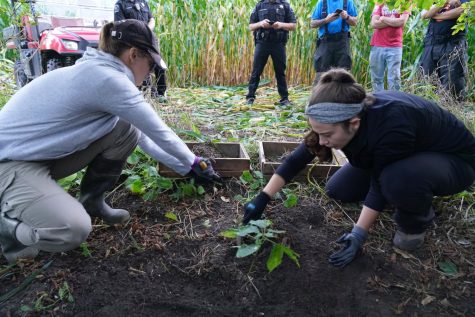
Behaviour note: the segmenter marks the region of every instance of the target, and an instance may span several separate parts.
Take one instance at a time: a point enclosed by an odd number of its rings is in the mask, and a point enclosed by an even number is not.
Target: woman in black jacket
[[[330,148],[341,149],[350,161],[334,174],[327,183],[326,190],[330,197],[346,202],[365,201],[360,216],[352,231],[342,236],[337,242],[345,244],[343,248],[329,257],[330,264],[344,266],[352,261],[367,238],[367,232],[387,203],[395,207],[395,218],[398,228],[393,239],[394,245],[404,250],[414,250],[423,244],[425,232],[435,216],[432,206],[433,197],[455,194],[469,187],[475,179],[475,138],[462,122],[453,115],[432,102],[411,94],[387,91],[368,95],[362,86],[358,84],[350,73],[342,69],[333,69],[323,75],[319,83],[314,89],[306,111],[312,131],[278,169],[260,194],[245,206],[244,223],[260,217],[271,197],[317,156],[327,156]]]

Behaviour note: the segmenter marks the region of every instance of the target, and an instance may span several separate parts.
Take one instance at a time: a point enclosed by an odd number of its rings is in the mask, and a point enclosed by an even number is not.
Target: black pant
[[[382,172],[379,179],[381,193],[388,203],[396,206],[395,220],[402,231],[410,234],[421,233],[429,226],[433,219],[434,215],[431,205],[434,196],[441,196],[452,195],[462,191],[470,186],[475,181],[475,170],[470,164],[455,155],[430,152],[422,152],[388,165]],[[356,168],[347,163],[331,177],[326,186],[327,194],[332,198],[346,202],[354,202],[363,201],[370,187],[370,170],[364,170]]]
[[[426,44],[421,57],[421,67],[425,75],[430,75],[436,72],[443,86],[454,95],[458,99],[463,101],[466,97],[466,84],[467,46],[466,39],[459,39],[457,40],[450,40],[442,43],[432,44]]]
[[[271,56],[273,62],[278,91],[282,99],[288,99],[288,92],[285,74],[286,66],[286,56],[285,43],[281,42],[257,42],[255,48],[253,64],[253,68],[249,83],[249,91],[245,98],[256,98],[255,93],[258,87],[261,75],[267,62],[269,56]]]
[[[153,79],[151,75],[148,75],[147,77],[142,84],[141,89],[144,90],[151,88],[151,90],[152,96],[161,95],[161,96],[165,95],[166,89],[167,89],[166,80],[165,70],[162,69],[156,66],[155,71],[155,79]]]
[[[314,57],[314,68],[317,74],[314,83],[315,86],[318,82],[322,73],[327,71],[333,67],[340,67],[351,71],[352,63],[350,48],[350,39],[347,34],[346,35],[337,40],[329,39],[324,38],[317,41],[317,48]]]

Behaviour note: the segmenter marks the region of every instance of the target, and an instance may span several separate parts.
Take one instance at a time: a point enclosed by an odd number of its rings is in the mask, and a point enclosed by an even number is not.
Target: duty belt
[[[351,37],[349,32],[341,32],[337,33],[329,34],[324,34],[319,40],[319,41],[324,42],[333,42],[338,41],[344,39],[350,38]]]

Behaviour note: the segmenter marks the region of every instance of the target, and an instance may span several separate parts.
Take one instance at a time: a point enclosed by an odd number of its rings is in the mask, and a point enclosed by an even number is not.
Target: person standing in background
[[[405,11],[401,15],[397,9],[389,9],[384,2],[380,4],[376,3],[372,14],[371,25],[374,30],[371,40],[370,64],[372,87],[374,92],[384,90],[384,79],[385,71],[387,71],[388,90],[400,90],[401,84],[401,69],[403,46],[403,29],[409,17],[409,12]]]
[[[148,4],[148,0],[118,0],[115,5],[114,10],[114,21],[118,21],[126,19],[135,19],[141,21],[146,22],[150,29],[153,31],[155,27],[155,20]],[[154,88],[151,76],[150,76],[145,80],[145,84],[142,86],[151,86],[151,96],[166,101],[166,90],[167,88],[165,71],[166,67],[163,68],[157,67],[154,71],[156,79],[156,85]]]
[[[286,106],[290,104],[285,74],[286,66],[286,46],[289,31],[295,30],[296,24],[296,19],[293,11],[289,3],[284,0],[260,0],[251,14],[249,28],[254,34],[255,42],[255,48],[253,64],[253,68],[249,82],[249,89],[246,98],[247,104],[252,105],[256,97],[255,93],[258,87],[261,75],[267,62],[269,55],[272,58],[279,94],[281,98],[279,102],[281,105]]]
[[[356,26],[357,20],[357,11],[353,0],[319,0],[315,8],[311,18],[311,28],[318,28],[317,39],[317,46],[314,58],[314,67],[317,74],[313,85],[317,84],[322,73],[327,71],[333,67],[340,67],[351,71],[352,61],[350,49],[350,26]]]
[[[468,60],[467,52],[466,29],[454,34],[452,28],[457,22],[458,17],[463,13],[464,9],[461,5],[469,0],[452,0],[445,3],[443,7],[439,7],[434,5],[427,11],[422,11],[422,17],[430,20],[424,42],[424,48],[421,59],[421,67],[424,75],[430,76],[431,74],[436,73],[442,84],[452,95],[460,101],[465,100],[467,95],[466,86],[467,58]]]

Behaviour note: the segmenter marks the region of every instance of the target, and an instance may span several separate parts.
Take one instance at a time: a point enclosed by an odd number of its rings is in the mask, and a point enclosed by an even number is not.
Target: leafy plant
[[[80,246],[81,252],[84,257],[92,257],[92,254],[88,246],[87,242],[84,242],[80,244]]]
[[[200,196],[204,195],[205,191],[203,187],[200,185],[195,185],[194,179],[189,179],[191,180],[185,180],[177,182],[177,184],[175,192],[170,195],[176,201],[180,200],[180,199]]]
[[[260,190],[265,184],[265,180],[262,173],[258,171],[251,172],[247,170],[242,173],[239,179],[241,184],[246,188],[247,196],[246,198],[241,195],[235,195],[234,199],[243,203],[248,201],[257,194]]]
[[[279,234],[285,233],[285,231],[272,229],[271,227],[272,223],[270,220],[251,220],[248,225],[241,226],[238,228],[232,228],[222,232],[221,235],[227,238],[236,239],[236,238],[251,242],[248,244],[244,243],[236,246],[237,250],[236,257],[241,258],[257,253],[266,242],[273,245],[266,263],[266,267],[270,273],[281,264],[284,254],[288,257],[300,268],[299,260],[298,262],[299,255],[289,247],[281,243],[275,241]]]

